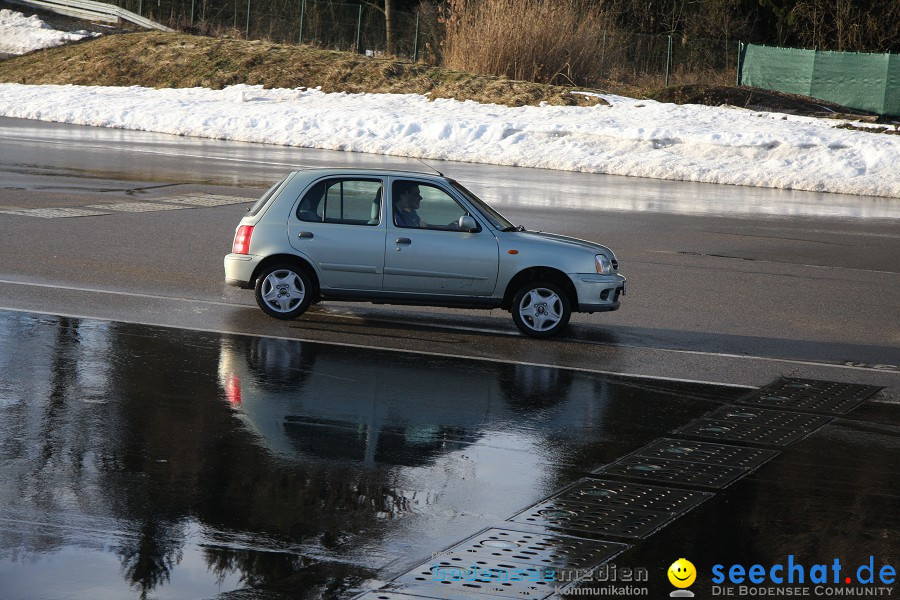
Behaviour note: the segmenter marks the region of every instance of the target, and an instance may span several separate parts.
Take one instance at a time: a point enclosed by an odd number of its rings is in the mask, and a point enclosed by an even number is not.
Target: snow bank
[[[900,197],[900,137],[834,128],[840,122],[728,108],[669,104],[604,95],[610,106],[578,107],[509,107],[448,100],[431,101],[422,95],[324,93],[317,90],[265,90],[260,87],[240,85],[223,89],[163,89],[0,84],[0,115],[14,117],[243,141],[436,159],[521,166],[692,181],[892,197]]]

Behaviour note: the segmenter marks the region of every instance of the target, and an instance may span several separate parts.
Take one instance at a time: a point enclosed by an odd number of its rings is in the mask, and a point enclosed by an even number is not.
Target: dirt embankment
[[[298,46],[157,32],[144,32],[108,36],[95,40],[37,52],[0,63],[0,81],[33,84],[59,84],[162,87],[205,87],[217,89],[236,84],[262,85],[268,88],[320,87],[325,92],[411,93],[428,94],[433,98],[451,98],[512,106],[535,105],[544,102],[554,105],[590,105],[604,102],[598,98],[572,93],[572,89],[471,74],[412,63]]]

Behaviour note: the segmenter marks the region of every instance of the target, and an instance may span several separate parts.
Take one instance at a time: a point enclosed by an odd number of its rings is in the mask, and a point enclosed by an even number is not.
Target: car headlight
[[[598,274],[612,274],[612,264],[609,258],[605,255],[596,255],[595,258],[596,265],[596,269]]]

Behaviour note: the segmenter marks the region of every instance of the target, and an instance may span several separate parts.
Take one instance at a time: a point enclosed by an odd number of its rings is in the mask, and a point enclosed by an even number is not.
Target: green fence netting
[[[744,85],[803,95],[829,101],[851,108],[887,115],[900,115],[900,55],[807,50],[756,45],[745,45],[742,54],[742,64],[740,70],[740,83]]]

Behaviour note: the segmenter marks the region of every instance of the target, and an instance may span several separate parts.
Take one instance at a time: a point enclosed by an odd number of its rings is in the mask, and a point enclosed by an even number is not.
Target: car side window
[[[395,180],[392,187],[393,221],[396,227],[415,228],[452,231],[460,231],[458,224],[459,218],[470,213],[444,190],[437,186],[412,180]]]
[[[380,211],[382,195],[382,181],[375,179],[354,179],[334,178],[320,181],[307,191],[298,206],[297,216],[301,221],[314,222],[374,226],[380,223]]]

